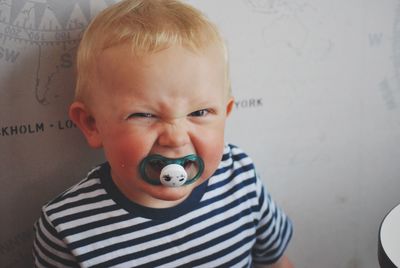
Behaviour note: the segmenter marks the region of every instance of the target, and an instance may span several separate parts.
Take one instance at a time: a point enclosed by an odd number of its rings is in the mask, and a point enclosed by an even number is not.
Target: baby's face
[[[228,95],[225,74],[225,62],[219,49],[210,46],[203,52],[197,54],[181,47],[172,47],[156,53],[138,58],[131,53],[129,45],[122,45],[104,50],[98,62],[98,78],[95,86],[96,94],[91,108],[105,154],[111,166],[113,179],[122,191],[131,198],[145,205],[153,205],[161,200],[177,201],[187,196],[195,186],[209,178],[217,168],[221,159],[224,145],[224,136],[225,120],[231,109],[233,101]],[[138,165],[149,154],[158,154],[171,158],[178,158],[191,154],[197,154],[203,159],[205,166],[204,173],[195,184],[174,188],[150,185],[140,178]]]

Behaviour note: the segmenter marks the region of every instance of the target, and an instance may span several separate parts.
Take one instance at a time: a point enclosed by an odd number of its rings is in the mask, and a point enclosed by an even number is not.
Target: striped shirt
[[[257,176],[252,161],[243,151],[232,145],[227,145],[224,150],[223,158],[218,168],[211,178],[194,189],[189,197],[180,204],[172,208],[158,209],[143,207],[128,200],[118,189],[110,177],[110,167],[106,162],[91,171],[86,178],[43,207],[41,217],[35,224],[35,237],[33,251],[35,267],[208,267],[250,267],[255,263],[271,264],[281,257],[292,235],[292,226],[290,220],[275,204]]]

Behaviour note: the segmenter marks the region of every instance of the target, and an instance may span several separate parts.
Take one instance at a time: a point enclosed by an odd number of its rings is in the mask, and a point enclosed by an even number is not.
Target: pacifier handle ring
[[[185,161],[190,160],[199,164],[199,169],[195,176],[190,180],[189,180],[184,184],[186,185],[190,184],[194,182],[200,177],[204,170],[204,163],[202,159],[193,154],[192,154],[183,158],[183,163],[184,165]]]
[[[184,185],[188,185],[193,183],[200,177],[204,170],[204,163],[202,159],[196,155],[195,154],[191,154],[186,156],[182,158],[167,158],[162,156],[158,154],[154,154],[156,155],[151,155],[151,159],[154,160],[158,160],[166,163],[165,167],[166,166],[170,164],[178,164],[182,166],[184,166],[185,162],[189,160],[195,162],[199,165],[199,169],[195,176],[191,179],[186,181]],[[144,180],[150,184],[155,185],[162,185],[162,183],[158,179],[156,180],[152,180],[154,179],[148,177],[145,171],[145,167],[147,163],[150,158],[150,156],[148,156],[141,161],[139,168],[140,173]]]
[[[148,158],[148,156],[141,161],[139,168],[140,175],[142,176],[144,180],[150,184],[155,185],[161,185],[161,182],[158,180],[155,181],[148,177],[145,171],[145,166],[147,162]],[[162,157],[159,155],[154,155],[155,159],[156,158]],[[160,159],[161,161],[161,158]]]

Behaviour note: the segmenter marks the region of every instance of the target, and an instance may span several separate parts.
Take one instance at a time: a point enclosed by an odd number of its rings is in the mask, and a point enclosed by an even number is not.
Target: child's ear
[[[227,103],[226,110],[226,116],[228,117],[231,113],[233,109],[234,105],[234,98],[232,97],[230,97]]]
[[[98,148],[102,147],[102,142],[100,134],[97,128],[95,119],[87,107],[83,103],[79,102],[75,102],[70,105],[69,111],[69,115],[71,119],[79,128],[83,133],[89,145],[93,148]]]

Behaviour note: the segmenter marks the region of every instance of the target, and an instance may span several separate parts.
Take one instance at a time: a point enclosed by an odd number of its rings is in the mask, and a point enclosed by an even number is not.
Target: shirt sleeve
[[[276,262],[284,253],[291,238],[293,231],[292,223],[282,210],[278,207],[266,190],[259,178],[257,178],[257,184],[259,203],[259,220],[257,230],[257,237],[256,242],[253,248],[253,260],[255,263],[270,264]]]
[[[33,255],[34,267],[78,267],[76,260],[67,247],[48,218],[44,211],[41,216],[34,226],[34,230]]]

